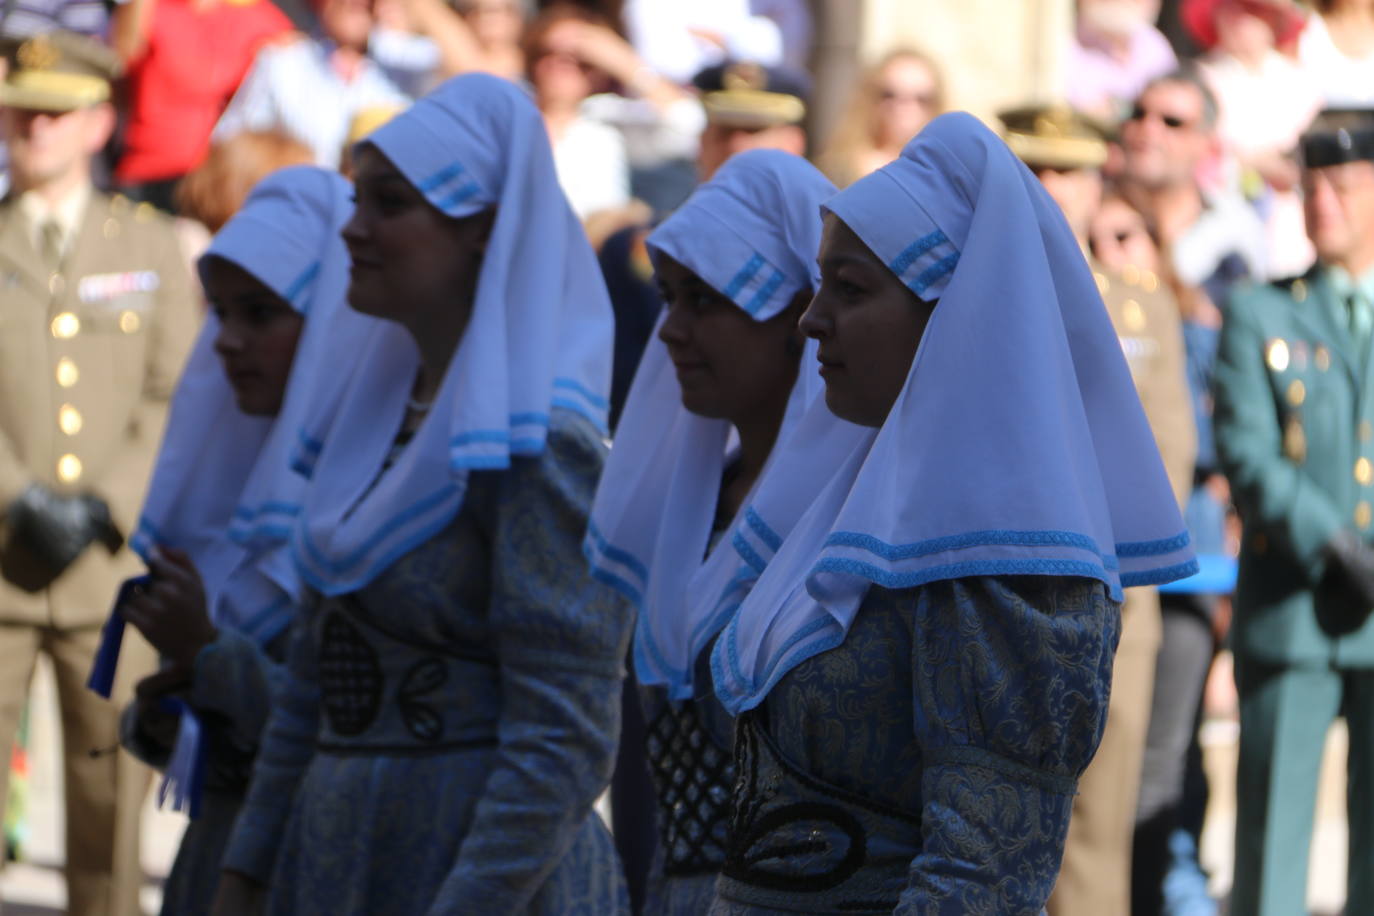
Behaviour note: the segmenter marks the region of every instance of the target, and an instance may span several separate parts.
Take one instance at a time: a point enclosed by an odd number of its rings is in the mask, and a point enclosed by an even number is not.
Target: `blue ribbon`
[[[87,683],[89,689],[106,699],[111,697],[112,690],[126,623],[119,609],[141,589],[151,583],[151,575],[142,575],[125,580],[121,585],[113,608],[102,630],[101,641]]]
[[[175,697],[164,697],[161,701],[164,709],[180,716],[177,738],[158,792],[158,806],[162,809],[170,795],[172,810],[184,812],[193,820],[199,816],[204,785],[205,759],[201,722],[187,703]]]

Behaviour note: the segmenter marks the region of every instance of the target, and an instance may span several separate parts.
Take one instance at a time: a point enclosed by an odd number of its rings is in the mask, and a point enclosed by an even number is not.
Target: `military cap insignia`
[[[763,68],[755,62],[741,62],[730,65],[724,72],[721,78],[724,90],[762,90],[766,88],[768,80],[767,75]]]
[[[21,45],[16,53],[16,60],[23,69],[32,70],[46,70],[55,66],[60,61],[61,56],[59,51],[46,36],[39,35],[26,41]]]

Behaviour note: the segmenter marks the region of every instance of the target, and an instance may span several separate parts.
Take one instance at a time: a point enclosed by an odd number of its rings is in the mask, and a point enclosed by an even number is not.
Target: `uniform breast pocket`
[[[1285,455],[1300,465],[1316,459],[1310,470],[1320,476],[1320,467],[1324,467],[1332,457],[1343,453],[1350,431],[1353,413],[1352,390],[1331,373],[1306,373],[1301,377],[1291,379],[1281,394],[1285,405],[1284,444]]]
[[[149,293],[136,292],[117,296],[87,305],[85,309],[93,331],[122,336],[137,336],[144,333],[149,322],[153,306],[153,296]]]

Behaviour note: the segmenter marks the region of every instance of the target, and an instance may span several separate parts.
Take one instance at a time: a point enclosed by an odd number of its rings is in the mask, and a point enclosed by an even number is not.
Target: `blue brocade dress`
[[[843,644],[797,666],[775,686],[761,705],[739,718],[734,752],[739,775],[734,795],[729,847],[711,916],[758,916],[780,913],[834,914],[895,913],[929,916],[1030,916],[1041,913],[1059,871],[1076,782],[1096,751],[1105,720],[1120,614],[1101,582],[1073,578],[1007,577],[942,581],[906,590],[871,588]]]
[[[709,647],[698,662],[695,681],[708,694],[689,701],[669,701],[665,688],[640,687],[646,723],[646,755],[655,790],[659,839],[648,878],[644,916],[700,916],[708,911],[714,897],[716,881],[725,860],[730,799],[735,777],[732,747],[734,720],[711,692]]]
[[[508,472],[473,472],[463,509],[446,530],[406,555],[361,591],[320,601],[296,621],[288,657],[289,675],[269,723],[250,790],[224,865],[269,883],[268,914],[544,914],[604,916],[628,912],[623,877],[609,833],[591,806],[608,783],[617,739],[622,665],[631,625],[630,607],[590,578],[579,547],[605,449],[596,430],[577,414],[555,409],[544,454],[514,459]]]
[[[271,695],[281,677],[286,638],[283,632],[264,645],[236,630],[221,627],[215,639],[196,655],[189,687],[174,694],[191,706],[201,723],[205,772],[198,816],[188,822],[163,889],[161,913],[167,916],[203,916],[210,912],[218,884],[222,858],[250,780],[254,756],[271,706]],[[172,717],[154,704],[135,700],[126,707],[121,718],[121,743],[139,760],[160,770],[165,769],[175,748],[153,736],[147,717]]]

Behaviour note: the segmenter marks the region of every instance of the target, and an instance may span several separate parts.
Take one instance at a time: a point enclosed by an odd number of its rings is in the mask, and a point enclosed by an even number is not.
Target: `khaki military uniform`
[[[133,532],[160,439],[169,397],[197,327],[197,311],[186,267],[169,222],[146,207],[93,192],[60,262],[48,263],[35,247],[32,229],[15,196],[0,201],[0,544],[6,543],[3,511],[28,484],[38,482],[62,494],[92,492],[108,503],[115,524],[126,536]],[[119,582],[142,571],[140,561],[126,548],[113,555],[93,544],[48,588],[31,594],[0,578],[0,752],[11,747],[38,652],[46,652],[53,661],[62,713],[67,811],[69,913],[78,914],[134,914],[141,873],[138,862],[138,811],[147,788],[147,773],[118,748],[117,715],[137,678],[153,668],[152,652],[131,629],[126,635],[114,702],[104,701],[83,687]]]
[[[1156,660],[1161,638],[1159,594],[1155,588],[1132,588],[1125,591],[1122,632],[1115,660],[1107,724],[1097,754],[1079,781],[1060,875],[1047,909],[1056,916],[1130,913],[1131,850],[1142,764],[1151,711]],[[1116,273],[1094,262],[1093,269],[1177,499],[1182,505],[1191,487],[1196,449],[1196,432],[1187,384],[1181,322],[1177,304],[1153,273],[1131,267]]]

